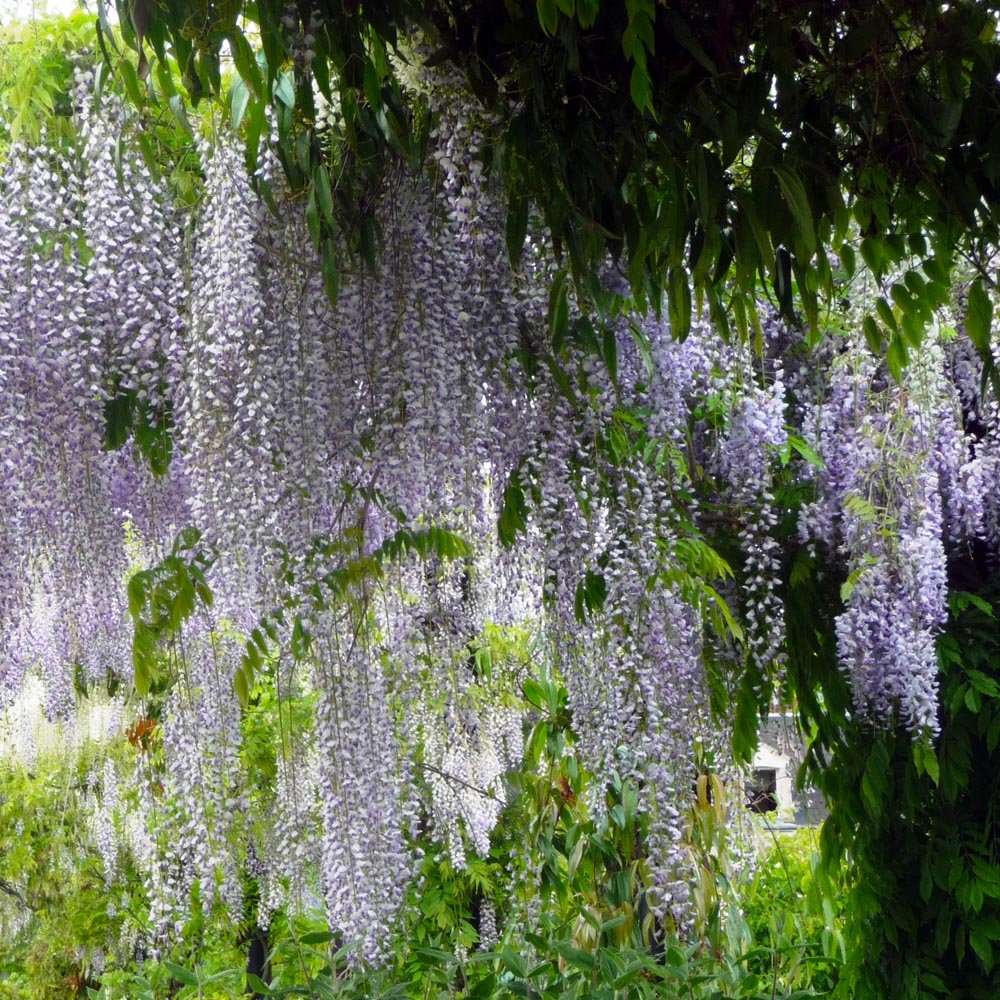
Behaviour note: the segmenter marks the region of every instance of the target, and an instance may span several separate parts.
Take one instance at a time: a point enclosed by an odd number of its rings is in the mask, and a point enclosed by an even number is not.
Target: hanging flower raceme
[[[726,433],[721,443],[720,467],[729,484],[737,510],[746,511],[739,534],[745,560],[743,594],[749,653],[760,675],[767,676],[782,657],[785,634],[783,606],[777,590],[780,577],[780,543],[775,537],[778,518],[773,490],[772,471],[778,452],[788,441],[784,410],[785,405],[782,372],[779,365],[767,390],[752,383],[738,394],[733,404]]]
[[[898,718],[910,729],[937,732],[937,661],[935,637],[947,618],[946,540],[965,535],[962,525],[975,529],[980,501],[969,492],[969,448],[960,426],[953,385],[944,378],[944,353],[932,342],[907,371],[903,385],[886,384],[873,359],[861,348],[850,349],[832,363],[829,391],[808,413],[804,430],[825,461],[823,469],[816,471],[817,499],[803,510],[800,525],[805,537],[819,538],[846,558],[849,575],[843,590],[847,608],[836,620],[838,652],[842,665],[851,677],[856,705],[863,713],[881,721]],[[950,507],[952,532],[945,531],[945,509]]]
[[[114,460],[102,450],[106,425],[100,335],[89,321],[86,305],[85,227],[82,222],[85,189],[80,166],[63,151],[12,149],[5,177],[1,227],[11,239],[0,262],[0,283],[6,289],[0,321],[0,449],[6,469],[4,517],[9,547],[5,569],[19,573],[16,589],[1,596],[9,659],[22,670],[33,661],[30,651],[16,648],[17,637],[27,641],[30,630],[23,620],[34,604],[33,587],[45,590],[45,630],[60,647],[54,658],[45,658],[49,710],[67,714],[72,710],[73,663],[88,658],[81,650],[95,619],[110,608],[104,597],[119,591],[127,563],[122,518],[111,500]],[[86,668],[91,679],[127,669],[113,650],[124,642],[124,620],[113,613],[98,627],[110,659]]]
[[[150,774],[143,783],[150,791],[151,809],[148,818],[151,840],[146,858],[151,893],[158,915],[153,938],[162,943],[173,941],[189,917],[194,884],[206,917],[220,904],[230,914],[240,913],[243,899],[242,864],[246,838],[242,818],[248,806],[242,792],[242,775],[239,759],[240,735],[240,708],[231,684],[235,644],[226,640],[205,621],[196,618],[173,638],[170,657],[179,680],[165,703],[161,720],[154,728],[162,734],[163,774]],[[136,737],[141,752],[148,735]],[[140,752],[140,762],[148,769],[151,765]]]
[[[86,173],[83,188],[82,235],[87,247],[85,283],[88,326],[101,351],[100,370],[104,399],[121,403],[130,395],[148,423],[166,433],[171,393],[180,381],[186,292],[182,228],[171,206],[165,185],[153,179],[141,154],[126,140],[131,123],[115,97],[107,95],[100,106],[90,89],[92,74],[81,74],[78,98]]]
[[[365,638],[348,621],[327,620],[322,639],[317,645],[316,685],[319,692],[316,717],[318,785],[322,815],[321,854],[323,887],[330,927],[341,934],[344,943],[355,947],[354,957],[375,963],[383,962],[391,945],[390,933],[415,865],[405,841],[407,812],[402,801],[410,785],[407,765],[395,739],[381,666],[364,647]]]
[[[190,516],[202,533],[206,548],[220,555],[215,585],[234,610],[247,602],[263,606],[280,559],[277,519],[279,497],[280,434],[271,387],[271,319],[266,307],[260,272],[260,220],[255,196],[236,140],[224,138],[213,145],[200,144],[206,179],[192,265],[194,276],[183,380],[176,392],[177,435],[190,488]]]

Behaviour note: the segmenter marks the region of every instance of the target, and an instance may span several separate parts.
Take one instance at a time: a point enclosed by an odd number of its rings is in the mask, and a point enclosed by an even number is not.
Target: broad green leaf
[[[246,85],[241,77],[237,77],[233,82],[230,95],[230,106],[233,129],[239,129],[244,119],[250,100],[250,93]]]
[[[129,100],[137,107],[144,106],[143,90],[136,72],[129,58],[125,57],[118,62],[119,72]]]
[[[336,936],[334,933],[328,930],[310,932],[300,937],[299,940],[302,944],[311,945],[328,943],[334,940]]]
[[[141,699],[148,695],[151,684],[151,679],[149,670],[144,655],[138,654],[134,651],[133,657],[134,669],[134,684],[136,692]]]
[[[168,103],[175,118],[182,127],[190,136],[194,136],[194,130],[187,115],[185,103],[180,94],[176,94],[170,98]]]
[[[673,337],[680,341],[684,340],[690,332],[692,316],[692,296],[687,272],[683,267],[679,266],[671,269],[669,276],[668,299],[668,313]]]
[[[546,697],[544,689],[539,682],[531,678],[526,678],[522,684],[522,692],[525,699],[537,708],[544,708],[546,703]]]
[[[515,951],[508,947],[504,947],[501,952],[501,957],[505,966],[516,978],[521,979],[527,978],[528,974],[528,968],[522,957]]]
[[[630,95],[633,102],[640,111],[653,111],[651,82],[645,60],[636,61],[632,68],[630,80]]]
[[[866,342],[871,352],[877,356],[881,354],[884,345],[882,334],[877,322],[874,317],[870,315],[865,315],[862,326]]]
[[[381,75],[371,58],[366,58],[364,63],[363,84],[364,94],[370,108],[377,109],[382,105],[382,98]]]
[[[902,375],[908,361],[908,353],[906,345],[903,339],[899,334],[891,338],[886,355],[887,364],[891,375],[897,383],[902,381]]]
[[[966,318],[966,330],[973,344],[982,355],[990,351],[991,330],[993,313],[993,304],[980,277],[972,282],[969,289],[968,300],[968,308]]]
[[[539,23],[545,33],[550,36],[555,35],[558,29],[559,21],[559,11],[555,0],[536,0],[536,8]]]
[[[163,965],[177,981],[187,986],[195,987],[199,987],[199,979],[195,974],[181,966],[169,961],[164,960]]]
[[[856,257],[854,249],[850,244],[844,243],[839,249],[838,254],[841,264],[848,278],[853,278],[856,271]]]
[[[234,689],[241,706],[245,709],[249,706],[249,688],[250,686],[246,668],[241,666],[236,671],[234,677]]]
[[[898,324],[894,313],[891,307],[884,297],[879,296],[876,301],[875,308],[877,313],[883,324],[895,335],[898,331]]]
[[[784,166],[779,165],[774,168],[783,195],[795,222],[799,236],[809,257],[816,253],[817,243],[813,215],[803,183],[796,173]]]
[[[793,435],[789,437],[789,442],[792,448],[804,459],[810,464],[818,468],[824,468],[825,464],[820,456],[803,440],[797,436]]]
[[[597,19],[600,9],[600,0],[576,0],[576,15],[581,27],[587,29],[593,26]]]
[[[256,975],[252,973],[246,973],[247,986],[256,992],[264,996],[272,996],[271,988]]]
[[[286,71],[276,78],[274,85],[274,96],[290,110],[294,108],[295,104],[295,93],[292,75]]]
[[[255,99],[260,99],[263,93],[262,79],[258,60],[249,42],[243,32],[237,28],[232,28],[227,35],[233,60],[242,82]]]
[[[326,221],[332,225],[334,221],[334,206],[328,170],[325,164],[318,164],[313,173],[313,182],[316,193],[317,203]]]
[[[322,225],[319,212],[315,187],[311,187],[308,198],[305,212],[307,224],[313,243],[316,248],[320,247]]]

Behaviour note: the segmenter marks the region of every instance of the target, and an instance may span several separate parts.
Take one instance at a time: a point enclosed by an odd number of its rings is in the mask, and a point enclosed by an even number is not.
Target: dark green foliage
[[[157,477],[166,475],[173,455],[173,421],[169,406],[160,413],[153,413],[145,403],[140,403],[135,392],[111,395],[104,404],[105,426],[104,446],[108,451],[118,450],[133,440],[137,455]]]
[[[175,2],[142,11],[124,0],[117,4],[127,42],[150,53],[154,80],[174,60],[192,103],[221,93],[220,47],[228,42],[242,81],[227,101],[234,116],[248,124],[248,157],[255,160],[265,104],[271,102],[279,127],[281,160],[294,187],[308,187],[313,238],[323,247],[327,287],[336,295],[336,235],[373,267],[377,248],[372,196],[393,164],[421,167],[429,125],[427,111],[401,90],[389,54],[416,26],[429,46],[418,58],[459,70],[471,95],[495,118],[488,148],[492,170],[510,194],[505,236],[512,259],[520,256],[531,210],[539,212],[557,255],[566,258],[582,302],[603,297],[594,275],[609,255],[624,262],[636,299],[659,311],[665,303],[680,336],[690,320],[693,289],[722,327],[747,331],[762,287],[789,316],[796,310],[816,329],[824,299],[835,291],[832,251],[853,272],[856,248],[877,277],[913,256],[925,262],[893,290],[894,317],[872,322],[871,342],[890,350],[894,368],[920,343],[923,318],[947,297],[952,261],[961,249],[982,273],[999,232],[994,206],[1000,166],[998,84],[1000,49],[993,27],[994,3],[901,0],[887,5],[800,0],[780,3],[629,2],[454,2],[395,0],[366,5]],[[316,133],[313,82],[327,99],[337,95],[342,116],[331,161]],[[259,28],[262,51],[256,59],[243,29],[246,17]],[[127,91],[141,104],[151,99],[130,75],[118,61]],[[298,55],[307,37],[310,59]]]
[[[939,644],[941,663],[941,735],[935,746],[916,741],[903,727],[878,732],[852,718],[844,680],[835,667],[829,634],[815,611],[811,618],[789,615],[789,625],[799,631],[792,683],[800,698],[799,709],[815,734],[806,765],[831,807],[821,838],[828,867],[843,859],[854,883],[846,913],[849,996],[860,998],[948,997],[993,998],[1000,994],[1000,831],[995,806],[1000,797],[1000,629],[995,615],[996,585],[979,595],[955,593],[951,601],[952,619]],[[827,593],[825,608],[836,608],[836,597]],[[799,588],[816,596],[812,582]]]

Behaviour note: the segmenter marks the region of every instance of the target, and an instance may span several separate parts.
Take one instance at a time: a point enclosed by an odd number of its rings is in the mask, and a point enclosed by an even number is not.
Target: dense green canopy
[[[377,242],[366,193],[396,155],[419,161],[426,121],[397,82],[400,59],[451,66],[493,117],[492,168],[508,190],[508,243],[518,254],[532,206],[541,212],[556,250],[566,256],[584,296],[600,296],[588,277],[609,255],[626,261],[634,293],[657,308],[665,297],[675,328],[686,329],[692,310],[689,287],[706,300],[718,325],[750,328],[755,297],[764,288],[788,315],[799,309],[812,326],[844,273],[852,274],[857,249],[875,275],[908,269],[931,256],[930,283],[915,273],[883,302],[869,326],[870,341],[897,369],[920,342],[928,312],[945,299],[956,255],[990,282],[989,249],[997,242],[997,185],[1000,168],[1000,52],[993,3],[829,0],[733,3],[571,0],[445,2],[393,0],[375,3],[188,3],[121,0],[118,11],[140,52],[140,77],[150,50],[157,86],[172,87],[156,63],[176,59],[192,103],[221,92],[220,54],[228,47],[251,95],[234,101],[251,117],[251,148],[263,124],[263,101],[273,101],[284,142],[284,166],[295,184],[331,183],[335,212],[322,226],[324,240],[338,227],[371,259]],[[339,99],[344,140],[333,163],[325,159],[314,128],[316,94]],[[264,58],[255,60],[250,40],[260,35]]]

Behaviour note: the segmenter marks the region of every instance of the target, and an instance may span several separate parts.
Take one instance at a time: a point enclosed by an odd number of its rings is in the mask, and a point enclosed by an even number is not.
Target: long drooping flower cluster
[[[182,228],[172,209],[166,185],[153,179],[144,160],[133,152],[115,159],[115,151],[125,145],[130,124],[123,110],[108,95],[103,108],[94,108],[90,74],[81,74],[78,96],[85,172],[82,197],[82,239],[86,248],[86,305],[89,336],[96,339],[101,355],[99,370],[104,399],[112,401],[132,392],[137,405],[146,408],[148,421],[166,433],[167,410],[179,380],[186,309],[186,285],[183,272]]]
[[[320,761],[318,792],[322,811],[322,880],[330,923],[349,944],[358,945],[359,956],[375,963],[387,957],[391,927],[402,902],[414,865],[405,840],[408,819],[403,797],[409,784],[407,766],[394,737],[385,682],[381,667],[365,647],[365,638],[349,627],[343,633],[333,622],[317,666],[320,693],[317,708],[318,750]]]
[[[817,498],[803,510],[800,526],[804,538],[822,542],[845,558],[850,573],[843,589],[847,606],[837,621],[838,653],[852,680],[856,704],[861,711],[883,721],[897,715],[910,729],[937,732],[937,657],[934,639],[947,617],[947,542],[962,544],[984,536],[983,506],[991,492],[983,480],[983,448],[977,456],[962,420],[961,388],[947,377],[944,350],[930,342],[907,371],[902,385],[888,381],[869,354],[855,343],[831,362],[829,383],[824,396],[807,410],[803,431],[825,461],[816,474]]]
[[[3,304],[0,327],[0,447],[4,469],[4,571],[2,641],[11,689],[27,663],[41,658],[46,665],[47,705],[51,715],[68,714],[73,704],[73,668],[91,629],[106,633],[108,622],[99,623],[95,596],[117,590],[126,567],[121,516],[111,501],[112,461],[101,451],[105,425],[101,385],[102,360],[98,333],[91,324],[83,291],[87,272],[79,250],[85,238],[81,227],[82,185],[76,165],[55,153],[14,149],[4,181],[0,226],[5,242],[0,271]],[[125,674],[128,665],[116,656],[98,669]],[[105,634],[103,642],[112,653],[116,639]]]

